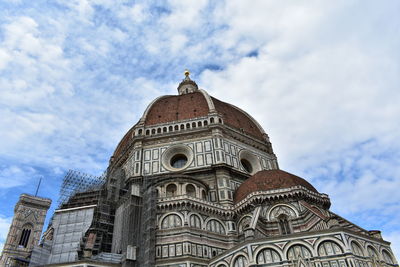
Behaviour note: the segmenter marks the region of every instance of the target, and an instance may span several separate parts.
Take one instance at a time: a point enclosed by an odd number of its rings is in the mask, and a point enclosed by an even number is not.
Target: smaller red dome
[[[318,191],[308,182],[304,179],[297,176],[281,170],[264,170],[258,172],[241,184],[235,193],[234,198],[234,202],[237,203],[242,200],[251,193],[259,191],[266,191],[279,189],[288,188],[296,186],[302,186],[311,191],[318,193]]]

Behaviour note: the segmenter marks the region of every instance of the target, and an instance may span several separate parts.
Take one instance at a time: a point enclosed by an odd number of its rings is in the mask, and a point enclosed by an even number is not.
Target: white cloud
[[[2,215],[0,215],[0,251],[2,251],[4,244],[6,240],[10,225],[11,225],[12,217],[6,217]]]

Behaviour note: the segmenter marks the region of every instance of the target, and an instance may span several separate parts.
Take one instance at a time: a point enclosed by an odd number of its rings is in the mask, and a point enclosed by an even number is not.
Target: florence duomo
[[[108,266],[139,267],[225,267],[270,266],[305,267],[365,267],[398,266],[389,241],[383,239],[380,231],[364,229],[330,210],[331,201],[328,195],[320,191],[305,179],[281,169],[267,131],[250,114],[234,105],[213,97],[185,71],[183,79],[177,87],[177,95],[158,96],[143,110],[143,114],[122,138],[109,159],[109,165],[102,176],[96,177],[70,170],[63,180],[57,205],[48,226],[43,223],[52,200],[23,193],[15,207],[14,217],[5,243],[0,262],[1,266],[46,266],[103,267]]]

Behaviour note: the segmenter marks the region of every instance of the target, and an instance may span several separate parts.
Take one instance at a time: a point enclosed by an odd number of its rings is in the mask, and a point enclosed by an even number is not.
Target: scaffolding
[[[106,182],[106,171],[100,176],[95,176],[87,174],[77,171],[73,170],[69,170],[66,175],[63,179],[63,182],[60,191],[59,198],[57,204],[59,208],[64,204],[68,202],[70,198],[78,193],[93,191],[99,190]]]

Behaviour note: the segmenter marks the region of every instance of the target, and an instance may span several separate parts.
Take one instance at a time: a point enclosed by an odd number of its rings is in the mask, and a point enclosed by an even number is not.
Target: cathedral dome
[[[211,96],[205,91],[198,88],[196,83],[190,79],[185,73],[186,77],[179,85],[178,89],[179,95],[167,95],[159,97],[149,104],[139,122],[126,134],[117,147],[114,153],[114,157],[118,157],[133,138],[135,134],[135,127],[153,128],[159,125],[163,127],[179,122],[189,121],[207,117],[211,118],[210,124],[215,123],[222,124],[234,130],[247,135],[262,142],[267,141],[267,135],[257,121],[244,111],[237,107],[219,100]]]
[[[169,95],[158,98],[150,105],[142,118],[145,126],[150,126],[158,124],[194,119],[206,116],[214,112],[222,118],[222,123],[226,125],[234,128],[261,140],[265,140],[264,132],[260,126],[258,126],[254,119],[249,115],[237,107],[209,96],[205,91],[201,90],[195,92],[181,95]]]
[[[301,186],[315,193],[319,192],[308,182],[304,179],[284,171],[280,170],[264,170],[258,172],[241,184],[235,193],[234,200],[236,204],[250,194],[254,192],[261,191],[268,191],[272,190],[289,188],[297,186]]]

